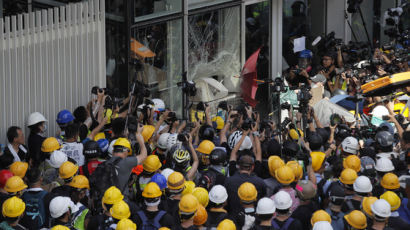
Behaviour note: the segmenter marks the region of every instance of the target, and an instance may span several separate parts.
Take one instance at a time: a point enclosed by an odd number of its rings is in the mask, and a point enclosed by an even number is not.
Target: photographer
[[[304,50],[299,53],[298,63],[299,64],[294,67],[290,69],[289,74],[287,80],[290,84],[294,86],[298,86],[301,83],[305,83],[303,84],[309,85],[311,84],[310,77],[310,76],[312,69],[311,62],[312,56],[313,56],[311,51],[309,50]]]

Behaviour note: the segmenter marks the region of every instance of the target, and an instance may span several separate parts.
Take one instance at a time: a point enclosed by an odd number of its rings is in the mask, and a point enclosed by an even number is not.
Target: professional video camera
[[[314,42],[313,41],[312,46],[317,46],[318,54],[320,56],[330,51],[336,51],[336,47],[338,46],[342,46],[344,44],[343,43],[342,39],[335,38],[335,32],[333,31],[328,34],[324,36],[320,36],[316,38]]]

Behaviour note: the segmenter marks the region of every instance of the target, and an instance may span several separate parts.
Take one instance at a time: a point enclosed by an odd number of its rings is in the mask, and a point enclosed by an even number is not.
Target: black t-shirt
[[[29,158],[33,160],[34,165],[38,165],[43,161],[45,160],[45,156],[42,154],[41,149],[42,142],[46,139],[45,138],[37,134],[30,133],[29,137],[28,138],[28,142]]]
[[[295,218],[289,226],[287,230],[296,230],[305,229],[302,226],[301,222],[297,219],[296,220]],[[286,220],[282,222],[275,218],[274,221],[280,226],[278,227],[282,227],[286,222]]]
[[[229,214],[224,212],[220,212],[208,211],[208,217],[207,221],[205,225],[207,227],[217,227],[218,224],[223,220],[228,218],[229,216]]]
[[[176,200],[168,198],[166,202],[167,205],[167,209],[165,211],[174,217],[175,226],[180,224],[179,212],[178,214],[179,208],[179,201],[181,200]]]
[[[159,222],[162,227],[167,227],[171,229],[174,227],[174,219],[170,214],[166,213],[167,214],[163,215]],[[143,210],[143,211],[148,219],[151,220],[152,220],[156,217],[159,212],[159,211],[152,212],[145,210]],[[142,221],[138,214],[137,214],[135,219],[133,220],[136,225],[139,226],[143,226]]]
[[[59,186],[55,188],[51,191],[52,193],[58,195],[56,196],[61,196],[70,197],[70,193],[72,188],[70,186],[66,185],[61,185],[63,186]]]
[[[394,229],[400,230],[409,229],[410,229],[410,224],[408,223],[404,220],[398,216],[396,217],[390,217],[388,220],[388,226]]]
[[[354,210],[361,210],[361,201],[359,201],[352,199],[348,199],[344,201],[341,208],[342,212],[347,213],[348,213]]]
[[[312,215],[315,211],[319,209],[318,205],[314,202],[310,202],[309,204],[303,205],[298,206],[294,212],[292,213],[292,217],[299,220],[302,226],[302,229],[308,229],[311,227],[311,223],[310,220]]]
[[[101,227],[108,226],[113,223],[113,219],[108,216],[103,214],[99,214],[91,217],[87,227],[87,230],[98,230],[101,225]]]

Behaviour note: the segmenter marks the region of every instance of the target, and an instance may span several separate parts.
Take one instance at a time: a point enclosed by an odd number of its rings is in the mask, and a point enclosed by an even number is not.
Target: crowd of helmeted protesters
[[[153,99],[151,104],[146,104],[131,118],[127,109],[106,109],[106,96],[101,89],[88,105],[76,108],[73,112],[62,110],[57,114],[58,134],[49,137],[45,135],[48,121],[39,111],[29,114],[26,124],[30,131],[27,142],[22,127],[9,127],[7,133],[8,143],[0,155],[0,200],[1,206],[0,229],[90,229],[118,229],[122,230],[141,229],[287,229],[341,230],[348,229],[410,229],[410,138],[408,109],[403,106],[409,99],[410,85],[397,90],[393,97],[384,98],[376,97],[367,99],[360,115],[376,118],[382,121],[367,130],[358,129],[357,121],[347,122],[343,117],[325,127],[319,119],[315,110],[310,107],[306,115],[306,128],[302,127],[302,113],[297,113],[285,127],[260,117],[250,106],[242,104],[235,108],[228,106],[220,113],[212,115],[210,106],[204,104],[203,112],[197,113],[191,121],[178,120],[161,99]],[[399,122],[396,118],[399,113],[405,118]]]

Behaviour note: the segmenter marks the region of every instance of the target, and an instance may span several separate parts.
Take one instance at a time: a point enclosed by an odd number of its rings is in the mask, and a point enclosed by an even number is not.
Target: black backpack
[[[30,223],[34,223],[37,224],[37,227],[40,228],[46,223],[46,208],[44,204],[44,197],[49,193],[47,192],[43,190],[44,191],[36,192],[25,192],[22,197],[22,198],[26,205],[25,212],[26,217],[30,218]]]
[[[119,185],[117,175],[118,177],[118,168],[117,163],[123,159],[119,157],[114,158],[116,159],[111,159],[104,162],[97,167],[89,179],[90,187],[90,196],[93,202],[93,207],[91,210],[93,214],[98,214],[102,210],[101,201],[105,191],[111,186],[115,186],[118,188]],[[122,192],[123,188],[119,188]]]
[[[160,221],[162,217],[166,214],[166,212],[162,210],[159,211],[156,216],[152,219],[147,219],[149,218],[145,215],[144,211],[141,210],[137,212],[138,215],[141,220],[142,224],[142,227],[139,229],[146,230],[157,230],[162,227],[161,226]]]

